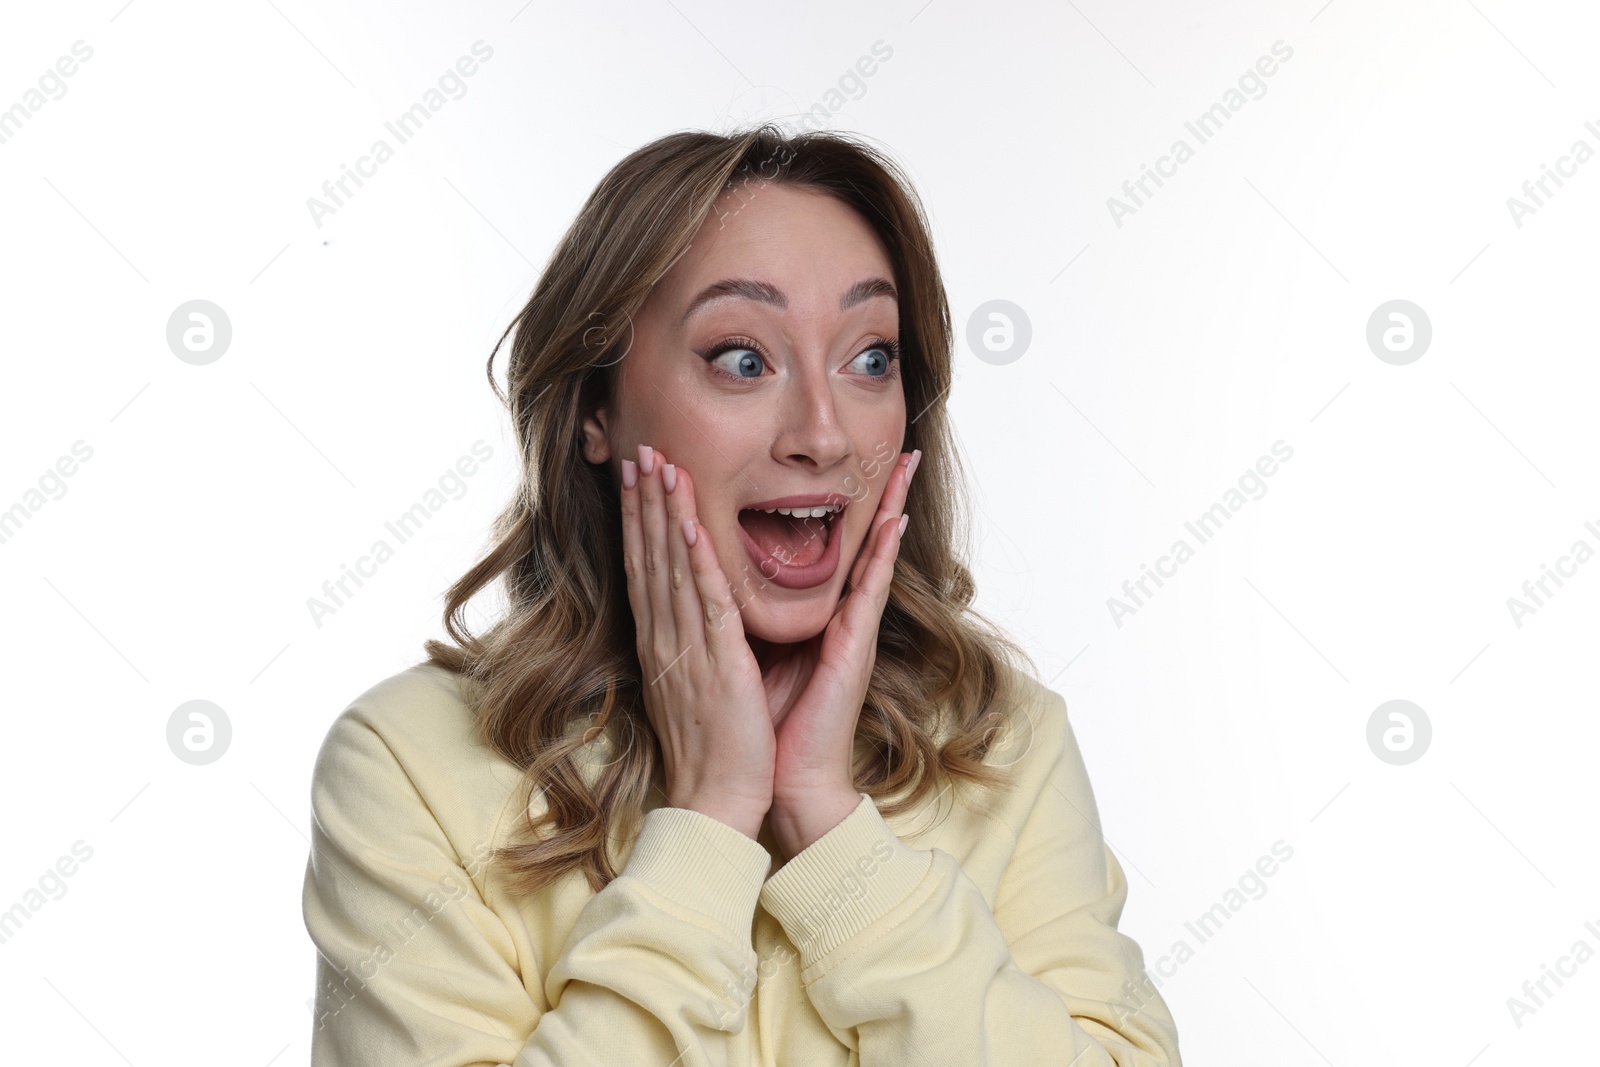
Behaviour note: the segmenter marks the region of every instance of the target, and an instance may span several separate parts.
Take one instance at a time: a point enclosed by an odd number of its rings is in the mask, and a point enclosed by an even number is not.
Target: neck
[[[772,655],[787,646],[780,645],[754,635],[747,635],[748,644],[759,666],[764,674],[770,664]]]

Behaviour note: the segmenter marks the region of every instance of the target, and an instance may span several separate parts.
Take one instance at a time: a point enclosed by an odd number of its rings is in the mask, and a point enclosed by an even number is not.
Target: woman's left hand
[[[901,539],[900,522],[911,478],[922,455],[918,451],[902,456],[888,482],[868,535],[868,547],[858,555],[848,582],[849,590],[822,633],[763,666],[773,718],[778,721],[772,805],[767,818],[785,858],[794,856],[843,820],[861,801],[854,784],[852,763],[855,733],[875,662],[879,623],[886,604]]]

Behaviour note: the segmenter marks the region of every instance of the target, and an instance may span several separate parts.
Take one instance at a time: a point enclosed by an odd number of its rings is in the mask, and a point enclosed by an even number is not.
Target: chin
[[[823,632],[832,617],[835,600],[819,595],[826,587],[817,587],[806,600],[789,603],[775,602],[764,594],[760,594],[758,602],[748,604],[742,614],[744,633],[775,645],[795,644],[810,640]]]

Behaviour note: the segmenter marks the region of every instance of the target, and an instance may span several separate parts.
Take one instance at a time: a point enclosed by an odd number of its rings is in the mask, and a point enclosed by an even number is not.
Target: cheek
[[[861,498],[854,501],[850,510],[857,513],[853,517],[854,524],[851,535],[864,546],[870,538],[874,523],[878,518],[887,488],[899,458],[897,454],[890,453],[885,459],[876,457],[864,465],[861,480],[862,488],[856,493]]]
[[[765,584],[752,563],[745,548],[738,524],[736,519],[725,534],[718,535],[714,544],[723,576],[736,600],[744,603]]]
[[[851,503],[845,517],[852,526],[859,521],[858,516],[860,512],[873,510],[881,496],[885,482],[885,473],[875,461],[867,461],[846,478],[841,488]]]
[[[896,463],[899,457],[892,454],[886,457],[875,457],[864,464],[861,477],[864,487],[860,494],[861,498],[852,508],[868,516],[863,525],[870,526],[871,516],[876,513],[881,505]]]

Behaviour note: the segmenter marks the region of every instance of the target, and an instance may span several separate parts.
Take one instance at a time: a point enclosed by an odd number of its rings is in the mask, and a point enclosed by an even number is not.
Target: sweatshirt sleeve
[[[994,909],[952,855],[939,849],[917,850],[900,841],[866,794],[852,814],[777,871],[765,885],[760,902],[783,926],[800,955],[801,979],[814,1007],[838,1039],[857,1051],[861,1067],[1015,1067],[1035,1064],[1056,1067],[1181,1067],[1175,1025],[1166,1006],[1145,977],[1140,946],[1115,928],[1127,897],[1126,877],[1103,839],[1089,780],[1060,696],[1049,691],[1031,719],[1026,754],[1017,758],[1023,818],[1008,820],[1016,848],[997,888]],[[1006,833],[997,820],[988,828]]]
[[[371,725],[346,715],[334,725],[318,756],[313,785],[312,847],[302,896],[306,927],[319,952],[312,1052],[313,1067],[489,1067],[636,1063],[706,1067],[741,1062],[755,954],[751,934],[756,901],[771,861],[765,847],[715,819],[682,808],[649,811],[621,874],[585,903],[559,956],[551,962],[522,958],[500,914],[492,909],[394,752]],[[523,978],[545,972],[541,987]]]

